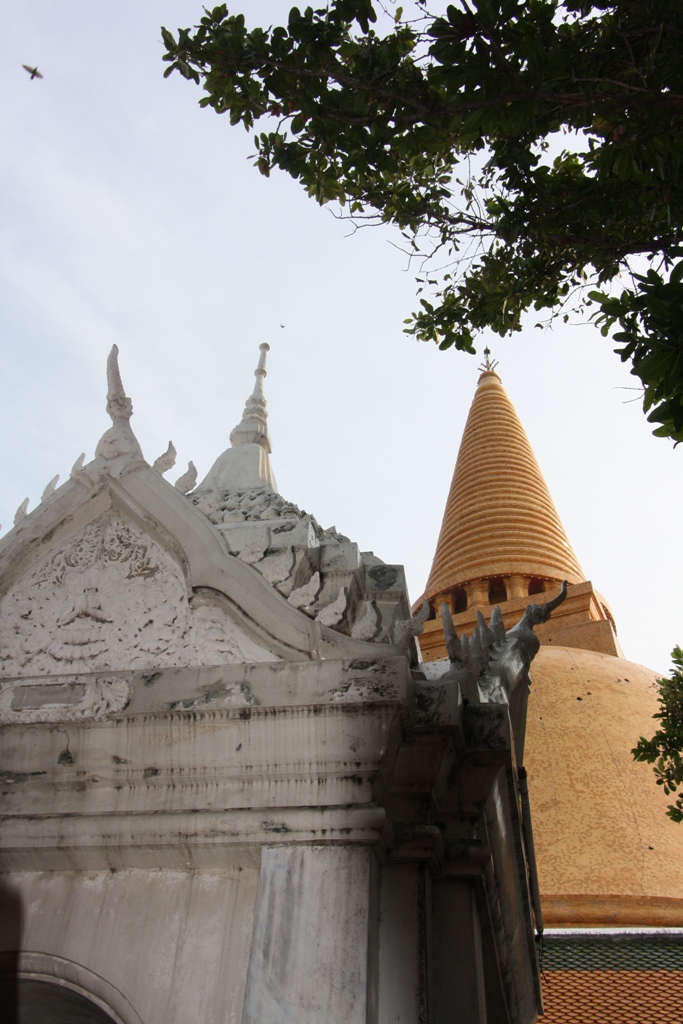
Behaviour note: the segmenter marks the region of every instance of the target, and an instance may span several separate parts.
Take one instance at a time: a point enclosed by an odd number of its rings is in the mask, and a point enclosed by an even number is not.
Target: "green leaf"
[[[674,98],[683,94],[680,41],[683,36],[683,4],[640,0],[469,0],[466,6],[447,4],[445,14],[404,20],[401,6],[382,30],[371,0],[330,0],[324,7],[292,8],[286,25],[247,28],[243,14],[230,15],[225,4],[205,10],[198,27],[162,33],[166,78],[174,71],[204,87],[200,102],[256,134],[266,120],[255,164],[263,175],[275,167],[289,174],[320,205],[337,199],[351,217],[373,218],[404,233],[409,250],[421,257],[425,241],[433,246],[425,264],[426,293],[407,332],[443,347],[472,351],[472,339],[487,328],[503,336],[520,331],[526,310],[547,310],[550,319],[567,316],[572,295],[581,311],[593,302],[592,318],[603,338],[613,336],[617,355],[645,384],[644,410],[657,433],[677,443],[683,439],[683,368],[675,352],[683,347],[683,195],[683,123]],[[562,134],[582,140],[550,159],[548,154]],[[282,135],[281,120],[290,120],[288,139]]]
[[[176,49],[176,45],[175,40],[172,34],[166,28],[162,26],[161,31],[162,39],[168,51],[173,51]]]

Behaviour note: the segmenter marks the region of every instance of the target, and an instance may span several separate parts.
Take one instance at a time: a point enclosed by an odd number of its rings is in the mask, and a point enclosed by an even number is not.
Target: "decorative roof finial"
[[[162,455],[157,458],[153,464],[153,468],[163,475],[175,465],[177,456],[177,452],[172,441],[169,441],[168,448]]]
[[[241,491],[253,489],[268,489],[277,493],[277,487],[270,463],[271,444],[268,432],[266,402],[263,391],[263,381],[266,375],[266,355],[270,347],[266,342],[260,346],[259,360],[255,373],[256,380],[252,393],[246,402],[241,421],[230,434],[231,447],[222,453],[197,488],[197,493],[213,492],[220,495],[230,491]]]
[[[263,389],[263,381],[267,374],[266,367],[266,354],[271,347],[266,343],[259,345],[260,353],[258,364],[254,374],[256,378],[252,394],[247,399],[241,421],[233,430],[230,435],[231,446],[237,447],[247,444],[259,444],[268,453],[272,452],[267,426],[267,415],[266,402]]]
[[[477,368],[483,372],[495,372],[497,366],[499,365],[497,360],[491,360],[490,357],[491,354],[488,345],[484,350],[484,362]]]
[[[43,491],[41,499],[41,504],[49,502],[55,493],[57,484],[61,475],[57,474],[52,478]]]
[[[108,385],[106,409],[112,420],[113,425],[101,438],[96,449],[96,456],[108,459],[113,459],[119,456],[131,454],[142,458],[141,448],[130,426],[130,420],[133,411],[132,402],[125,394],[118,365],[118,346],[114,343],[107,360],[107,379]]]
[[[28,512],[29,499],[27,496],[18,508],[15,514],[13,522],[14,526],[16,526],[27,516]]]
[[[186,494],[190,492],[195,487],[197,480],[197,470],[192,461],[190,461],[186,472],[176,481],[175,486],[181,493]]]
[[[126,395],[123,386],[118,363],[119,347],[114,343],[107,359],[107,380],[108,386],[106,410],[114,422],[118,419],[130,420],[133,411],[132,402]]]

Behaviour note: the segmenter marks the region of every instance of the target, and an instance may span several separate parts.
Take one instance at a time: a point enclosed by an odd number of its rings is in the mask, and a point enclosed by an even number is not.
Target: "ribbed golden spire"
[[[524,430],[497,374],[487,368],[480,377],[463,436],[425,595],[429,600],[475,579],[488,579],[513,575],[579,582],[586,579],[568,540]]]

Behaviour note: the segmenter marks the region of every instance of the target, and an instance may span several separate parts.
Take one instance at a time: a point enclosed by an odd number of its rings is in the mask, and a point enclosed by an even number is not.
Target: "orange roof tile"
[[[683,972],[662,970],[606,970],[571,971],[553,970],[542,974],[544,1013],[540,1019],[543,1024],[680,1024],[683,1019]]]

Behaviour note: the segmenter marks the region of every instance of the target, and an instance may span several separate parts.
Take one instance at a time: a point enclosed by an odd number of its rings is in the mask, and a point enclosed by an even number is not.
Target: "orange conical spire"
[[[579,582],[586,579],[568,540],[524,430],[499,378],[487,360],[472,403],[459,452],[434,559],[424,597],[433,599],[471,581],[513,576]]]

